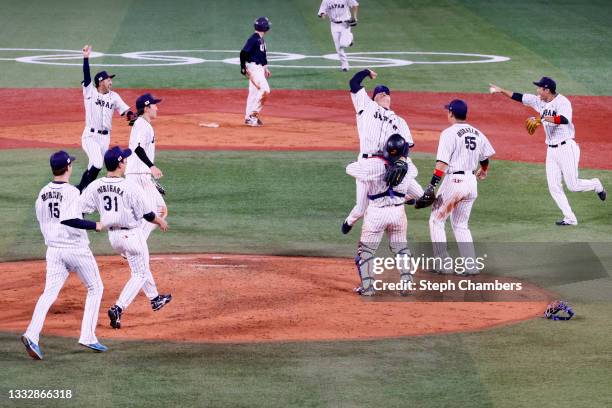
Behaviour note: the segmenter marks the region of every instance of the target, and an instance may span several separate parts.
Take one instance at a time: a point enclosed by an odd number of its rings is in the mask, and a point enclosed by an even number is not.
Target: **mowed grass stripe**
[[[148,243],[152,252],[222,252],[322,256],[352,256],[359,235],[360,223],[349,236],[339,234],[340,225],[354,204],[355,185],[353,179],[344,173],[345,165],[354,160],[356,156],[349,152],[252,152],[160,151],[155,160],[165,174],[163,181],[168,190],[170,232],[164,234],[159,232],[153,233]],[[602,203],[594,193],[567,193],[580,223],[577,227],[561,228],[554,225],[560,214],[547,190],[544,165],[493,161],[489,178],[479,184],[479,197],[474,206],[470,224],[475,241],[500,242],[610,242],[612,227],[608,202]],[[1,260],[44,258],[44,244],[34,216],[34,201],[39,190],[51,176],[48,166],[49,149],[0,151],[0,159],[5,164],[5,175],[0,181],[0,215],[4,223],[4,233],[0,236]],[[428,210],[418,211],[407,207],[409,223],[408,238],[414,242],[429,241]],[[414,154],[413,159],[420,172],[418,179],[422,185],[428,184],[434,161],[432,155]],[[105,234],[90,235],[95,254],[113,253]],[[581,170],[581,177],[600,177],[605,185],[612,186],[612,172],[599,170]],[[83,151],[73,150],[77,158],[72,182],[77,183],[87,161]],[[447,229],[449,241],[454,239],[449,225]]]

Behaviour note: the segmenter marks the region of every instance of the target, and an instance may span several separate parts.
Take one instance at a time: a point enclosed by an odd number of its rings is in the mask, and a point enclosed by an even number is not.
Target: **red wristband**
[[[560,115],[557,115],[553,116],[554,123],[558,125],[559,124],[561,124],[561,117]]]
[[[436,176],[441,178],[444,174],[444,171],[438,169],[434,169],[433,175],[434,174]]]

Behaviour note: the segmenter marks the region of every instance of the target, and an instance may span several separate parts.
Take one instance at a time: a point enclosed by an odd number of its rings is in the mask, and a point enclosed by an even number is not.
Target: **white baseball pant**
[[[270,93],[270,88],[265,73],[264,67],[258,64],[252,63],[246,63],[246,68],[248,72],[249,80],[249,91],[247,99],[245,114],[245,119],[248,119],[253,114],[257,115],[262,109],[266,99]]]
[[[123,255],[127,258],[131,271],[131,277],[126,284],[120,294],[116,304],[124,310],[130,305],[141,289],[150,300],[159,295],[149,264],[150,260],[147,243],[141,228],[135,228],[128,230],[124,230],[118,229],[109,231],[109,241],[114,250]]]
[[[348,48],[352,42],[352,36],[351,27],[346,23],[337,23],[331,22],[331,33],[334,43],[336,51],[340,60],[342,69],[348,69],[349,65],[348,58],[345,51],[345,48]]]
[[[433,205],[429,221],[431,239],[433,244],[434,256],[444,258],[448,257],[446,242],[445,224],[448,217],[451,216],[451,223],[456,240],[458,244],[460,256],[464,258],[475,258],[475,252],[471,232],[468,225],[472,207],[477,197],[477,177],[470,172],[466,174],[447,174],[438,191],[436,199]]]
[[[361,286],[364,291],[371,293],[373,288],[374,278],[372,261],[385,232],[388,234],[390,250],[395,254],[404,254],[411,257],[407,244],[407,221],[404,204],[403,204],[383,207],[378,207],[373,205],[369,205],[365,213],[356,260],[358,271],[361,281]],[[409,281],[412,279],[410,269],[400,268],[400,280]]]
[[[126,175],[126,178],[138,184],[143,190],[145,195],[144,199],[148,202],[153,203],[156,215],[160,216],[164,213],[167,213],[167,207],[164,199],[155,186],[151,178],[151,174],[147,173],[131,173]],[[146,241],[150,234],[158,225],[154,224],[142,219],[141,224],[145,239]]]
[[[34,310],[32,319],[26,331],[25,335],[35,343],[39,343],[39,336],[49,309],[56,300],[69,275],[69,271],[74,271],[87,289],[87,293],[81,327],[81,332],[79,342],[83,344],[92,344],[98,342],[95,332],[103,289],[103,285],[95,259],[89,247],[79,248],[60,248],[48,247],[46,254],[46,281],[44,291],[38,300]]]
[[[90,132],[90,128],[85,128],[82,134],[82,147],[88,157],[88,164],[87,168],[95,167],[101,170],[104,166],[104,155],[109,148],[110,140],[110,132],[106,135],[99,134],[96,132]]]
[[[578,179],[578,169],[580,154],[580,149],[577,143],[572,139],[568,139],[564,145],[559,145],[555,148],[547,147],[546,168],[547,179],[549,191],[553,199],[562,212],[566,222],[574,224],[577,223],[577,219],[571,208],[563,189],[562,180],[564,180],[567,187],[570,191],[576,192],[593,191],[600,192],[604,189],[600,180],[596,178],[590,179]]]

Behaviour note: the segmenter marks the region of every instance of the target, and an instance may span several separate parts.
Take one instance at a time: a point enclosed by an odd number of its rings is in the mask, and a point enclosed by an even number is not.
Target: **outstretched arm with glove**
[[[444,175],[448,167],[447,163],[441,161],[437,161],[430,184],[428,186],[425,190],[423,195],[417,199],[415,204],[415,208],[419,209],[428,207],[432,205],[436,197],[435,193],[435,189],[438,184]]]

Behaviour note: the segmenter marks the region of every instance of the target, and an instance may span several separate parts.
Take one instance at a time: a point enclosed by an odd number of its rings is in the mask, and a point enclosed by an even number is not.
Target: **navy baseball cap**
[[[70,156],[66,151],[61,150],[52,154],[50,157],[50,165],[53,170],[57,170],[62,169],[70,164],[75,161],[76,158],[74,156]]]
[[[448,104],[444,106],[447,110],[453,113],[455,117],[461,118],[465,118],[467,116],[468,108],[467,104],[462,100],[458,99],[454,99],[456,100],[453,100]]]
[[[556,91],[556,82],[551,78],[543,76],[539,81],[532,83],[535,85],[543,88],[548,89],[553,93],[557,92]]]
[[[136,103],[136,108],[137,110],[141,110],[150,105],[159,103],[163,100],[159,99],[155,99],[150,93],[147,93],[137,98]]]
[[[110,75],[104,70],[99,72],[95,75],[94,80],[95,86],[98,87],[100,82],[108,78],[113,78],[115,77],[114,73],[113,75]]]
[[[374,89],[372,99],[374,99],[375,98],[377,94],[382,92],[388,94],[386,95],[390,95],[390,91],[388,87],[384,85],[377,85]]]
[[[271,23],[267,17],[261,17],[257,18],[254,22],[254,29],[257,31],[266,32],[270,29],[271,25]]]
[[[119,146],[115,146],[106,152],[104,156],[104,160],[106,168],[110,171],[114,171],[122,160],[130,156],[133,152],[129,149],[122,150]]]

